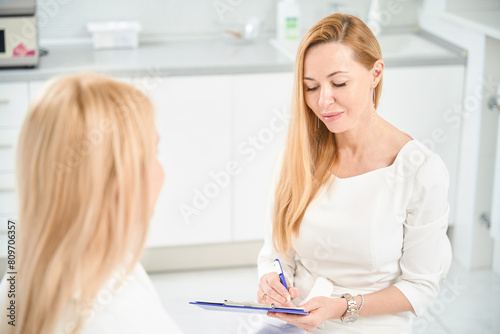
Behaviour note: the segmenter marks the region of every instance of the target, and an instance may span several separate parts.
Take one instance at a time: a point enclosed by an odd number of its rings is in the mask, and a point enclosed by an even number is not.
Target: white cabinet
[[[461,109],[463,96],[464,66],[460,65],[449,65],[451,66],[405,67],[387,68],[384,72],[382,99],[378,111],[381,116],[403,131],[408,133],[416,139],[422,142],[441,157],[449,170],[450,176],[449,201],[452,209],[455,205],[459,147],[459,139],[460,123],[463,115]],[[453,208],[450,212],[450,224],[454,222]]]
[[[264,223],[269,211],[269,195],[271,191],[271,175],[278,155],[284,143],[288,127],[293,79],[293,72],[244,75],[235,75],[232,79],[232,101],[233,133],[231,146],[233,157],[240,167],[240,171],[234,178],[232,193],[232,205],[233,241],[262,240],[264,236]]]
[[[159,158],[165,170],[165,181],[157,203],[147,243],[148,247],[221,242],[230,242],[230,179],[227,175],[232,168],[230,148],[231,139],[230,76],[187,76],[189,77],[143,78],[135,80],[135,84],[145,90],[152,100],[156,109],[156,124],[160,136],[159,151]]]
[[[0,216],[7,216],[10,214],[15,214],[17,211],[17,197],[15,191],[15,173],[0,173]],[[2,226],[5,222],[1,222]]]
[[[0,128],[4,128],[19,127],[22,122],[28,106],[28,92],[27,83],[22,82],[20,83],[0,83]]]
[[[16,127],[11,127],[13,128],[0,129],[0,173],[6,172],[10,173],[14,172],[15,168],[16,150],[18,137],[20,128]]]
[[[5,229],[5,217],[14,217],[17,213],[17,199],[15,189],[15,166],[17,142],[19,130],[27,110],[29,97],[28,94],[28,84],[24,82],[19,83],[4,83],[0,84],[0,208],[1,226],[0,231]]]
[[[137,78],[133,83],[146,92],[152,100],[156,109],[156,123],[160,137],[159,156],[166,173],[166,179],[159,198],[151,224],[147,247],[238,241],[262,239],[265,214],[268,203],[269,183],[273,164],[282,145],[287,131],[290,99],[293,80],[293,73],[153,78]]]
[[[0,86],[0,258],[6,256],[6,244],[7,218],[16,218],[18,209],[17,200],[17,195],[15,189],[15,163],[16,149],[19,130],[27,110],[28,104],[28,84],[24,82],[19,83],[1,83]]]
[[[17,140],[19,129],[17,128],[13,128],[11,129],[1,129],[0,132],[0,207],[0,231],[6,231],[6,222],[5,218],[9,217],[14,218],[18,210],[17,203],[17,199],[15,189],[15,167]]]

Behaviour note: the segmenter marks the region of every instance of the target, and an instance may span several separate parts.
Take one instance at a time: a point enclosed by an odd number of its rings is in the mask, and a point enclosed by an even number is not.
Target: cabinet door
[[[162,246],[230,241],[230,179],[224,177],[228,165],[231,161],[230,152],[231,117],[230,110],[230,76],[196,76],[192,77],[147,78],[135,79],[135,84],[147,92],[156,107],[156,124],[160,138],[159,147],[159,158],[165,170],[165,181],[157,203],[151,225],[147,246]]]
[[[6,258],[7,254],[7,218],[13,218],[17,216],[18,207],[17,196],[15,190],[15,157],[19,128],[22,123],[28,107],[28,84],[24,82],[14,83],[0,83],[0,258]]]
[[[401,130],[406,132],[416,139],[422,142],[441,157],[449,170],[450,176],[449,201],[452,208],[450,212],[450,224],[454,223],[453,210],[455,201],[459,150],[460,113],[463,96],[464,67],[457,65],[452,66],[435,66],[421,67],[389,68],[384,71],[383,90],[381,101],[378,111],[381,116]]]
[[[15,189],[16,176],[15,173],[0,173],[0,216],[10,215],[14,216],[18,210],[17,195]]]
[[[7,128],[18,127],[21,125],[27,110],[28,104],[28,88],[27,83],[23,82],[19,83],[0,83],[0,128]]]
[[[12,129],[0,130],[0,226],[0,239],[6,237],[1,235],[5,229],[6,225],[5,217],[17,217],[18,207],[17,196],[15,186],[16,181],[15,168],[17,138],[19,134],[19,128],[14,128]]]
[[[231,146],[233,158],[238,164],[240,169],[234,179],[233,188],[233,212],[232,216],[233,228],[233,240],[239,241],[250,240],[262,240],[264,235],[264,222],[267,217],[269,205],[269,195],[271,191],[271,177],[277,157],[283,146],[288,129],[289,109],[293,84],[293,72],[281,73],[242,75],[234,75],[232,85],[233,89],[232,110],[234,122],[234,131]]]

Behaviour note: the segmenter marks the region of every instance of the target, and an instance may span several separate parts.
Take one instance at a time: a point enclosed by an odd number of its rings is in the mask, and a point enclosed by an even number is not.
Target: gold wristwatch
[[[348,303],[348,307],[346,312],[342,318],[341,319],[343,323],[352,323],[359,319],[359,312],[355,299],[348,293],[346,293],[341,296],[346,299]]]

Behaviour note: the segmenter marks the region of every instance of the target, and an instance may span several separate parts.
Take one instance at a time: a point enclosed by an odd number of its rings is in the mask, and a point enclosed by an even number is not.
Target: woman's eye
[[[307,87],[306,90],[309,91],[314,91],[319,87],[313,87],[311,88]]]
[[[333,86],[338,87],[342,87],[346,85],[345,81],[344,83],[337,84],[333,83],[332,82]]]

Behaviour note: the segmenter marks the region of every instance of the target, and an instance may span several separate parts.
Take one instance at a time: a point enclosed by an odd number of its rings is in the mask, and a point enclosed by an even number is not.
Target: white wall
[[[464,91],[464,103],[462,108],[461,139],[457,194],[457,204],[455,208],[455,224],[453,234],[454,257],[468,268],[490,267],[491,263],[492,244],[487,228],[479,224],[479,217],[481,212],[486,209],[487,203],[488,183],[484,176],[486,167],[484,157],[484,152],[492,138],[490,129],[485,129],[483,122],[485,122],[483,94],[491,89],[493,79],[484,72],[485,62],[485,35],[443,20],[440,15],[447,7],[447,2],[443,0],[424,0],[419,16],[419,23],[422,28],[468,50],[468,60],[465,86]],[[454,9],[465,5],[456,0],[453,4],[449,3]],[[481,135],[484,130],[488,132]]]
[[[236,21],[245,21],[251,16],[257,16],[263,20],[263,34],[273,34],[275,30],[275,24],[277,0],[137,0],[38,0],[37,4],[40,32],[40,38],[42,42],[63,39],[91,39],[85,27],[87,21],[118,20],[139,20],[142,26],[141,39],[152,38],[175,39],[213,37],[220,36],[222,30],[226,25]],[[303,31],[305,31],[314,23],[321,18],[329,14],[335,9],[339,11],[355,15],[364,20],[367,16],[370,0],[337,1],[333,0],[297,0],[301,10]],[[415,25],[417,20],[416,8],[419,0],[380,0],[380,9],[392,13],[387,19],[386,25]]]
[[[486,153],[484,157],[485,160],[491,167],[496,163],[494,171],[492,167],[491,174],[493,174],[495,191],[497,192],[495,195],[491,194],[492,216],[492,225],[497,225],[492,227],[491,235],[495,241],[493,257],[493,270],[500,275],[500,112],[498,111],[488,111],[488,120],[491,122],[490,127],[495,130],[494,133],[497,137],[496,148],[493,144]],[[486,52],[485,71],[494,77],[496,82],[500,85],[500,41],[492,38],[487,38],[486,45]],[[486,101],[495,95],[488,92],[485,95]],[[494,209],[496,217],[494,222],[493,213]],[[492,199],[494,195],[496,198]]]

